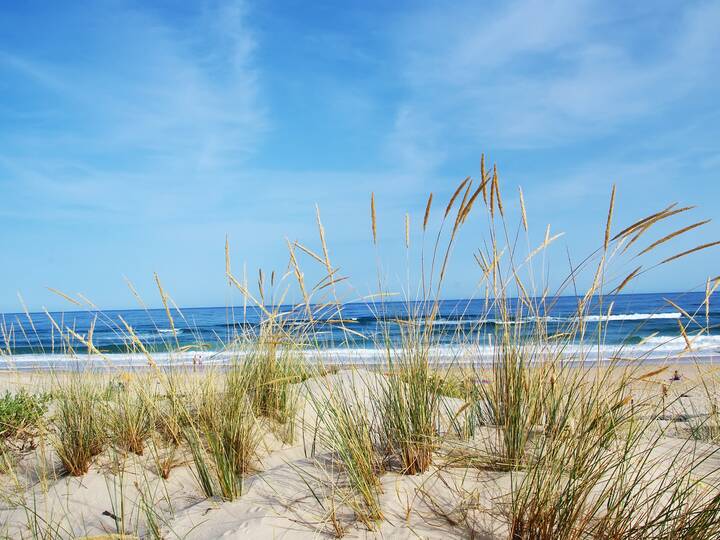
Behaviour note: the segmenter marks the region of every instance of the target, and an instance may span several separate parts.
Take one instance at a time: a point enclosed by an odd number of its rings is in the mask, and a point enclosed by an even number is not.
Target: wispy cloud
[[[442,133],[426,133],[415,138],[420,149],[425,144],[424,137],[444,138],[450,146],[469,138],[475,144],[491,144],[496,148],[555,147],[580,138],[604,136],[636,120],[662,114],[668,104],[710,84],[718,84],[702,72],[715,63],[720,51],[720,34],[715,30],[720,22],[720,6],[712,2],[685,4],[663,19],[673,25],[646,29],[653,40],[633,41],[625,29],[636,13],[617,13],[605,2],[557,0],[552,2],[524,0],[501,4],[492,9],[456,4],[448,13],[434,9],[408,18],[396,42],[404,67],[408,96],[397,112],[399,118],[421,114]],[[400,133],[392,137],[406,140],[413,135]],[[653,12],[642,14],[652,20]]]
[[[94,213],[118,214],[157,213],[158,198],[167,199],[167,207],[197,202],[200,191],[212,192],[217,182],[226,180],[255,148],[269,124],[259,93],[258,73],[253,62],[254,40],[245,22],[245,6],[240,2],[208,6],[196,20],[173,23],[155,13],[116,6],[111,13],[95,8],[70,19],[63,37],[83,52],[63,50],[62,41],[45,44],[46,48],[32,52],[5,50],[0,55],[0,70],[6,79],[31,90],[23,99],[16,98],[13,110],[1,112],[15,119],[0,135],[7,142],[0,153],[0,180],[11,199],[33,198],[36,211],[54,215],[92,208]],[[5,212],[11,211],[25,205],[8,205]]]

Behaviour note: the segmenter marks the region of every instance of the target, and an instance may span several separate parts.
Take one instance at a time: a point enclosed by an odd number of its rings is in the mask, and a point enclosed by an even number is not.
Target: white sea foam
[[[677,312],[672,312],[670,313],[641,313],[619,314],[585,316],[583,320],[590,322],[597,321],[610,321],[637,320],[660,319],[681,319],[681,313]]]
[[[554,343],[529,345],[534,352],[552,355],[558,351],[566,361],[591,362],[616,358],[630,359],[676,360],[689,359],[701,361],[714,361],[720,357],[720,335],[689,337],[691,349],[687,349],[683,336],[667,336],[659,335],[650,337],[638,344],[621,346],[617,345],[594,346],[590,344],[564,345],[560,351]],[[0,369],[10,370],[39,369],[82,369],[88,367],[100,369],[112,368],[127,369],[147,367],[147,359],[144,354],[124,353],[114,353],[106,355],[30,354],[0,357]],[[341,364],[380,364],[387,360],[388,350],[380,348],[330,348],[304,351],[308,361]],[[160,366],[223,365],[242,359],[246,353],[242,351],[185,351],[153,353],[153,359]],[[464,364],[474,363],[485,364],[492,362],[496,347],[490,342],[482,344],[436,346],[429,350],[430,360],[443,364],[455,363]],[[401,349],[389,349],[392,356],[402,354]]]
[[[559,344],[555,342],[529,345],[535,351],[545,349],[548,353],[559,351],[562,357],[570,361],[595,361],[619,357],[627,359],[638,358],[666,359],[683,357],[704,359],[720,357],[720,335],[689,336],[690,349],[681,335],[653,335],[636,344],[607,344],[599,346],[590,343],[582,344]],[[144,354],[122,353],[112,353],[107,355],[25,354],[10,356],[0,356],[0,369],[76,369],[85,367],[104,368],[110,366],[123,369],[147,367],[147,360]],[[432,347],[429,353],[432,360],[442,363],[491,363],[496,351],[490,335],[484,341],[462,345],[441,345]],[[307,360],[343,364],[378,364],[386,361],[388,352],[385,348],[350,348],[339,347],[304,351]],[[242,351],[156,352],[152,356],[158,365],[177,366],[227,364],[245,355]],[[681,313],[634,313],[612,316],[616,320],[678,319]],[[440,321],[445,324],[461,324],[481,321],[466,321],[449,319]],[[399,355],[403,351],[390,349],[390,355]],[[172,333],[172,329],[157,329],[164,334]],[[158,338],[160,333],[152,333]]]
[[[141,340],[165,340],[169,336],[176,335],[180,335],[185,332],[181,329],[176,329],[174,332],[173,329],[165,329],[163,328],[152,331],[143,331],[135,333],[135,337]],[[133,341],[130,335],[124,337],[125,341]]]
[[[577,321],[578,317],[567,317],[547,316],[545,317],[528,317],[516,319],[470,319],[438,319],[433,321],[433,325],[446,325],[450,326],[461,325],[502,324],[523,324],[537,321],[539,320],[547,322],[570,322]],[[636,313],[620,314],[586,315],[581,319],[586,322],[631,321],[659,319],[680,319],[682,315],[678,312],[671,312],[669,313]]]
[[[638,349],[661,351],[684,351],[688,348],[685,339],[681,336],[668,336],[659,335],[646,338],[641,344],[631,346]],[[716,350],[720,353],[720,335],[703,335],[699,336],[689,336],[688,340],[690,344],[690,352],[695,351],[699,351]]]

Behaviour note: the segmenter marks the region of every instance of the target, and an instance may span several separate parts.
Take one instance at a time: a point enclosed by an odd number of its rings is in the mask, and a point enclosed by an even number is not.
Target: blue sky
[[[122,276],[133,281],[151,306],[158,304],[151,273],[158,272],[178,304],[188,306],[224,305],[233,301],[224,278],[224,236],[229,233],[236,267],[283,269],[288,262],[283,239],[300,239],[315,247],[314,204],[320,205],[333,256],[362,292],[373,286],[376,264],[368,227],[369,192],[377,195],[384,272],[403,275],[403,217],[406,209],[418,223],[428,191],[445,201],[460,179],[478,173],[481,151],[498,164],[509,208],[516,211],[516,186],[523,186],[531,224],[541,237],[547,223],[566,233],[550,264],[564,275],[567,249],[579,259],[597,245],[601,235],[611,183],[618,184],[617,220],[627,222],[675,201],[699,205],[696,216],[717,218],[720,178],[720,2],[598,2],[580,0],[493,2],[247,2],[3,2],[0,23],[0,226],[3,238],[0,271],[0,311],[17,311],[19,290],[31,309],[69,307],[44,287],[85,294],[105,309],[134,305]],[[720,272],[720,253],[709,251],[685,262],[648,274],[635,291],[691,290]],[[476,220],[466,229],[445,294],[450,298],[472,294],[477,275],[470,248],[482,242],[483,220]],[[715,222],[687,238],[685,247],[720,238],[720,228]]]

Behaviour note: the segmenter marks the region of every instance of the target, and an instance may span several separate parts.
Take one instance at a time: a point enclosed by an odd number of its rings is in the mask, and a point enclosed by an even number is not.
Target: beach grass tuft
[[[150,403],[151,398],[144,393],[138,386],[134,385],[132,387],[126,388],[116,394],[107,404],[107,424],[110,434],[110,439],[118,448],[142,456],[145,446],[145,442],[153,432],[154,421],[152,405]]]
[[[58,456],[68,474],[75,476],[81,476],[87,473],[93,458],[102,452],[106,444],[104,404],[96,388],[89,383],[76,376],[70,376],[69,380],[59,387],[55,396],[56,409],[52,417],[52,426],[54,430],[53,443]]]

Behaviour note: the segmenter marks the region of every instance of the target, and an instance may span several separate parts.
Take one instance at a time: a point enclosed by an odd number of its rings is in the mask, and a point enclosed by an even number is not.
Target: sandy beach
[[[198,486],[196,470],[184,444],[174,447],[159,443],[138,456],[110,446],[94,457],[88,473],[78,477],[67,476],[51,444],[39,434],[12,450],[12,465],[1,475],[0,531],[8,538],[50,537],[65,538],[155,537],[170,538],[316,538],[330,537],[367,538],[504,538],[508,536],[509,492],[524,471],[463,464],[452,456],[460,449],[488,456],[498,441],[498,430],[487,425],[465,440],[452,434],[451,421],[463,414],[464,400],[451,397],[441,398],[439,437],[432,465],[423,473],[410,475],[388,469],[379,476],[378,494],[382,517],[369,528],[359,520],[347,503],[349,488],[343,467],[336,454],[319,444],[318,399],[330,392],[353,396],[370,409],[372,397],[387,380],[382,371],[350,368],[311,378],[295,385],[299,396],[295,442],[283,444],[270,429],[264,431],[253,472],[246,476],[243,495],[232,501],[206,496]],[[697,471],[708,472],[707,483],[720,480],[720,459],[716,445],[688,438],[693,416],[707,414],[708,405],[700,388],[704,377],[710,377],[707,366],[647,364],[632,383],[632,398],[638,402],[664,395],[670,404],[657,422],[665,430],[648,451],[653,455],[643,463],[658,480],[677,465],[678,457],[704,456]],[[0,374],[0,392],[26,390],[33,393],[53,390],[65,380],[67,374],[5,373]],[[145,386],[153,381],[147,374],[87,374],[96,386],[104,387],[118,380],[143,379]],[[207,371],[186,374],[185,383],[191,387],[208,376]],[[173,461],[166,479],[158,471],[158,460]],[[147,505],[151,508],[157,531],[149,528]],[[164,390],[158,382],[158,396]]]

